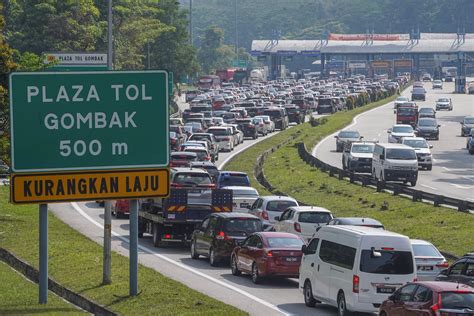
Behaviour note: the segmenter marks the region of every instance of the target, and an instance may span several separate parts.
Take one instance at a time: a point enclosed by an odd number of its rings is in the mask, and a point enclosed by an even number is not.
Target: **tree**
[[[236,57],[236,55],[233,47],[223,44],[223,40],[224,34],[223,30],[215,26],[210,26],[204,33],[204,35],[201,40],[201,46],[198,52],[198,59],[201,65],[202,70],[206,73],[210,73],[218,69],[230,67],[232,62]]]
[[[21,52],[29,51],[39,55],[47,51],[95,51],[97,42],[100,36],[104,33],[106,24],[105,21],[99,21],[99,11],[92,0],[10,0],[6,9],[8,18],[7,25],[7,34],[10,45]]]

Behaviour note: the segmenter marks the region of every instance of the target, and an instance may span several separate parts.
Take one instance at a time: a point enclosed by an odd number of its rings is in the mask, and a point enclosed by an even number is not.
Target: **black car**
[[[246,118],[244,119],[238,119],[237,118],[236,123],[241,131],[243,132],[245,138],[246,137],[250,137],[253,139],[257,139],[258,137],[258,132],[257,127],[253,123],[251,118]]]
[[[304,123],[305,115],[300,109],[299,107],[292,105],[288,106],[285,106],[285,108],[288,114],[288,119],[290,123],[293,122],[297,124]]]
[[[418,112],[418,117],[421,118],[436,118],[436,112],[434,109],[426,107],[422,107],[424,108],[420,108]]]
[[[212,213],[205,218],[199,228],[193,232],[191,244],[191,259],[198,259],[201,255],[209,258],[209,261],[212,266],[217,266],[221,261],[229,259],[235,246],[249,235],[263,230],[262,221],[257,217],[253,215],[244,213],[225,212],[223,213]]]
[[[444,281],[460,283],[468,285],[474,288],[474,252],[465,255],[461,258],[454,262],[449,268],[442,271],[440,273],[436,278],[436,281]]]
[[[432,139],[439,140],[439,128],[440,126],[434,118],[421,118],[420,120],[419,118],[417,125],[415,129],[415,132],[418,137],[422,137],[426,139]]]

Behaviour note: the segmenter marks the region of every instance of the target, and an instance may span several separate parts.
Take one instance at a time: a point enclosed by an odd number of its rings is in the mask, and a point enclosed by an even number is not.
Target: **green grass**
[[[165,277],[153,270],[143,266],[139,266],[139,287],[140,295],[133,297],[128,297],[129,289],[129,259],[112,252],[112,285],[101,286],[102,276],[102,250],[101,246],[69,227],[50,213],[49,218],[49,270],[50,276],[61,284],[123,315],[245,315],[241,311],[189,288],[182,284]],[[38,259],[38,206],[34,205],[24,206],[16,206],[8,203],[8,188],[0,187],[0,246],[14,253],[31,264],[37,267]],[[28,304],[26,297],[24,302],[17,302],[20,306]]]
[[[460,255],[473,250],[472,235],[472,227],[473,215],[468,214],[442,207],[437,207],[420,202],[414,203],[410,200],[402,197],[393,196],[388,193],[378,193],[373,189],[339,180],[310,166],[300,159],[295,144],[299,142],[304,142],[309,150],[315,146],[321,139],[349,124],[355,115],[385,103],[390,100],[375,103],[350,111],[337,113],[327,118],[327,123],[314,127],[306,123],[279,134],[247,150],[233,159],[225,168],[229,170],[238,170],[253,174],[253,164],[260,153],[276,144],[281,143],[292,134],[298,133],[297,139],[277,150],[268,157],[264,165],[264,174],[273,187],[307,204],[323,207],[331,210],[335,216],[356,216],[371,217],[379,220],[385,225],[387,229],[407,235],[412,238],[418,238],[428,240],[435,244],[439,249],[453,254]],[[260,194],[270,194],[256,180],[252,178],[252,183],[259,190]],[[387,210],[381,210],[383,204],[388,206]]]
[[[4,263],[0,261],[0,315],[36,314],[61,315],[82,315],[87,314],[79,309],[51,293],[48,294],[48,305],[42,305],[38,304],[38,286],[28,280]]]

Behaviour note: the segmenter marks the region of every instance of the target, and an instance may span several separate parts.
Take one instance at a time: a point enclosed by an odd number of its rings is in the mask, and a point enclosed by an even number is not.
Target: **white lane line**
[[[472,176],[462,176],[462,178],[469,180],[474,182],[474,178],[473,180]]]
[[[468,186],[464,186],[456,184],[452,184],[450,185],[457,187],[455,188],[464,189],[472,189],[472,187]]]
[[[149,254],[153,255],[174,265],[195,274],[215,283],[225,287],[249,298],[265,306],[281,313],[284,315],[291,315],[276,306],[245,291],[239,288],[217,279],[199,271],[195,269],[173,260],[163,255],[158,254],[149,248],[141,245],[137,245],[139,249]],[[78,213],[96,226],[102,229],[105,227],[96,221],[82,210],[80,206],[75,202],[70,203]],[[112,235],[118,238],[124,242],[128,244],[129,243],[129,239],[122,236],[116,232],[112,231]]]
[[[444,169],[449,172],[452,170],[446,167],[441,167]]]
[[[419,185],[433,190],[436,190],[436,188],[423,184],[421,184]]]

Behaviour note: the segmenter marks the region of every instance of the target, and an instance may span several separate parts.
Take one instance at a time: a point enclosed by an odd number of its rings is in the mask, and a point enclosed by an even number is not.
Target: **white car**
[[[416,137],[415,132],[412,126],[407,124],[395,124],[391,129],[387,130],[388,136],[388,142],[391,143],[401,143],[403,137]]]
[[[224,126],[229,126],[233,129],[232,130],[235,140],[235,145],[237,145],[243,143],[244,139],[244,133],[239,129],[237,124],[224,124]]]
[[[274,132],[275,130],[275,125],[274,123],[268,115],[263,115],[259,116],[255,116],[255,118],[262,118],[267,127],[267,131],[270,133]]]
[[[430,149],[434,146],[429,145],[425,139],[421,137],[406,137],[402,139],[402,144],[412,147],[415,151],[417,156],[418,162],[418,166],[422,168],[426,168],[428,170],[432,170],[432,154]]]
[[[210,127],[207,131],[207,133],[211,133],[215,136],[217,141],[218,141],[219,151],[230,151],[234,150],[234,138],[232,130],[232,128],[230,127],[219,126],[219,127],[213,126],[215,127]]]
[[[258,191],[255,188],[246,186],[226,186],[221,188],[222,189],[232,190],[233,194],[233,212],[248,213],[250,208],[257,199],[258,199],[259,195]]]
[[[304,206],[295,206],[289,208],[279,216],[275,217],[276,222],[273,229],[278,232],[286,232],[295,234],[300,236],[306,241],[310,240],[318,228],[327,224],[333,217],[332,212],[322,207]]]
[[[405,103],[410,102],[410,99],[407,97],[401,96],[397,98],[394,102],[394,109],[397,109],[399,105],[401,105]]]
[[[439,273],[443,270],[448,268],[449,264],[446,259],[433,244],[423,240],[413,240],[412,238],[411,242],[417,267],[417,276],[418,280],[423,281],[434,281]]]
[[[260,196],[253,204],[250,209],[249,213],[258,217],[263,220],[263,225],[265,229],[271,229],[276,222],[275,217],[281,215],[284,211],[290,207],[295,206],[299,206],[297,201],[291,197],[283,196]]]

